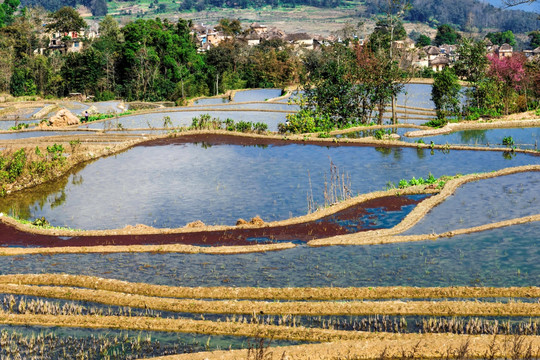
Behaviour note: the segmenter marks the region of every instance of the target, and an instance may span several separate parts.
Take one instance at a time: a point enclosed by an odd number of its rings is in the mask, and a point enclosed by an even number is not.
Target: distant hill
[[[420,22],[435,26],[441,24],[451,24],[461,30],[485,31],[483,29],[496,29],[502,31],[510,30],[516,33],[523,33],[535,30],[539,27],[540,23],[538,19],[538,14],[514,9],[513,8],[505,9],[500,8],[479,0],[411,0],[412,8],[406,15],[405,19],[412,22]],[[380,12],[387,2],[387,0],[370,0],[366,5],[370,13],[375,14]],[[501,0],[488,0],[495,2],[501,4]],[[537,7],[538,3],[533,5]]]
[[[513,7],[509,9],[520,10],[530,12],[540,13],[540,1],[535,1],[535,2],[527,4],[523,4]],[[502,1],[503,0],[483,0],[487,3],[499,8],[505,8],[505,6]]]

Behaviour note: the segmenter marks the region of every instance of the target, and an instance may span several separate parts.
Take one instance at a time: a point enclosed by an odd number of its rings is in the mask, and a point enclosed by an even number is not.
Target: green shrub
[[[29,126],[29,124],[25,123],[20,123],[15,126],[9,128],[9,130],[16,130],[14,131],[18,130],[27,129]]]
[[[502,145],[507,146],[512,146],[514,145],[514,141],[512,137],[510,136],[506,136],[508,137],[504,137],[502,141]]]
[[[235,126],[236,131],[241,132],[247,132],[252,130],[252,126],[253,126],[252,122],[239,121]]]
[[[398,184],[398,187],[404,189],[402,188],[406,188],[408,185],[408,181],[404,179],[401,179]]]
[[[319,138],[329,138],[330,136],[329,132],[319,132],[318,135]]]
[[[63,158],[62,155],[64,151],[64,149],[62,145],[60,144],[56,144],[56,143],[51,146],[47,146],[47,151],[53,161],[58,159]]]
[[[14,182],[17,178],[22,172],[26,164],[27,156],[24,149],[20,149],[14,153],[10,161],[7,165],[5,169],[7,173],[9,181]]]
[[[421,185],[429,185],[436,184],[440,179],[435,178],[430,172],[426,180],[421,177],[417,179],[414,176],[411,180],[407,181],[406,179],[401,179],[398,184],[398,187],[402,189],[405,188],[412,186]],[[444,181],[443,184],[444,186]]]
[[[472,107],[468,107],[465,111],[465,119],[468,120],[472,121],[477,120],[482,117],[489,118],[496,117],[500,117],[501,113],[494,109],[487,109]]]
[[[88,120],[88,122],[90,122],[102,120],[120,116],[128,115],[133,113],[134,112],[129,110],[118,114],[103,114],[89,115]],[[85,122],[86,120],[84,116],[80,117],[81,122]]]
[[[375,139],[380,140],[382,140],[386,135],[390,135],[391,134],[391,130],[389,129],[379,129],[375,131],[374,135]]]
[[[50,225],[50,224],[46,219],[45,217],[35,219],[32,223],[32,225],[41,227],[45,227]]]
[[[262,133],[267,131],[268,129],[268,125],[265,123],[258,122],[253,125],[253,130],[257,132],[258,133]]]
[[[97,92],[95,96],[95,101],[110,101],[115,99],[115,95],[114,92],[107,90],[106,90],[102,92]]]
[[[48,167],[46,162],[44,161],[32,161],[32,162],[30,165],[30,172],[32,173],[39,174],[44,174]]]
[[[234,131],[235,129],[235,124],[233,119],[227,118],[224,123],[225,125],[225,129],[228,131]]]
[[[427,126],[435,128],[439,128],[445,126],[448,122],[448,120],[444,118],[435,118],[425,123],[424,125]]]
[[[221,127],[221,121],[217,118],[213,118],[208,114],[201,114],[201,115],[192,119],[192,123],[191,128],[200,130],[205,129],[220,129]]]
[[[278,124],[278,129],[279,133],[292,133],[296,134],[307,133],[328,132],[334,130],[335,126],[328,115],[318,114],[308,109],[301,109],[300,111],[294,114],[287,114],[287,121],[285,124],[281,123]]]

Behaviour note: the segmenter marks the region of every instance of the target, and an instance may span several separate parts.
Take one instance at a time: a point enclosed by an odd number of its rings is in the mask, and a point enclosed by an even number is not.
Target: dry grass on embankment
[[[345,340],[319,344],[312,344],[278,347],[264,347],[265,343],[250,350],[215,351],[191,354],[182,354],[152,358],[152,360],[221,360],[254,359],[277,360],[320,360],[324,359],[341,360],[372,359],[384,360],[389,359],[448,359],[452,358],[463,359],[481,358],[486,359],[516,359],[520,358],[529,359],[540,357],[540,345],[538,337],[486,336],[470,336],[446,334],[411,334],[397,336],[392,338],[368,339],[359,341],[351,340]]]
[[[466,352],[468,358],[476,358],[484,356],[488,358],[508,358],[517,355],[527,355],[538,356],[540,349],[540,337],[536,336],[476,335],[430,334],[405,334],[356,332],[324,329],[224,322],[217,323],[203,320],[167,319],[140,317],[104,316],[92,316],[10,315],[0,314],[0,323],[14,325],[49,326],[91,328],[128,329],[142,331],[165,331],[206,334],[243,336],[284,340],[323,342],[323,344],[314,344],[264,349],[259,353],[266,354],[265,359],[353,359],[400,358],[464,358],[462,353]],[[248,359],[247,350],[204,352],[206,353],[167,356],[159,359]]]
[[[43,298],[56,298],[94,302],[112,305],[168,311],[196,313],[242,314],[287,315],[301,314],[318,315],[360,314],[373,315],[395,315],[494,316],[540,316],[540,303],[487,303],[475,301],[441,301],[321,302],[314,301],[302,302],[221,301],[182,300],[170,297],[217,298],[223,297],[252,299],[258,296],[262,299],[276,298],[305,299],[329,298],[335,300],[360,297],[386,298],[390,295],[396,298],[485,297],[539,297],[540,288],[472,288],[464,287],[430,288],[396,287],[368,288],[300,288],[295,289],[213,288],[185,288],[135,283],[84,276],[48,274],[24,275],[0,275],[0,293],[33,295]],[[10,325],[71,327],[97,329],[119,329],[141,331],[156,331],[243,336],[259,339],[317,342],[325,343],[262,349],[259,353],[265,354],[264,359],[282,359],[284,352],[288,359],[361,359],[403,358],[472,358],[492,354],[496,358],[512,357],[517,354],[537,354],[540,349],[540,336],[535,336],[424,334],[351,331],[238,322],[233,320],[217,321],[129,316],[57,315],[13,314],[0,313],[0,323]],[[170,356],[159,359],[250,359],[245,349]],[[54,287],[50,284],[77,287]],[[157,296],[141,296],[141,292]],[[465,349],[467,357],[462,356]],[[31,286],[21,284],[36,284]]]
[[[203,300],[166,298],[119,293],[105,290],[82,289],[71,287],[62,287],[19,285],[0,285],[0,293],[5,293],[79,301],[87,301],[116,306],[123,306],[181,313],[206,314],[250,314],[281,315],[279,314],[320,316],[333,315],[388,315],[463,316],[540,316],[540,303],[509,302],[505,303],[469,301],[351,301],[342,302],[294,301],[280,302],[221,300],[209,301]]]
[[[14,275],[0,275],[0,283],[15,287],[15,285],[62,286],[104,290],[112,292],[159,297],[203,299],[241,299],[264,300],[337,300],[380,299],[429,299],[452,298],[540,298],[540,287],[426,287],[354,287],[278,288],[228,287],[178,287],[131,282],[80,275],[56,274],[16,274]]]
[[[452,338],[464,340],[469,339],[490,339],[494,336],[480,335],[420,334],[386,333],[376,332],[351,331],[269,325],[231,322],[216,322],[205,320],[177,319],[152,318],[148,317],[106,316],[80,315],[45,315],[23,314],[0,314],[0,323],[10,325],[76,327],[80,328],[109,329],[118,329],[142,331],[156,331],[241,336],[293,341],[328,342],[344,340],[369,341],[391,341],[424,340],[428,342],[437,342],[439,346],[444,345],[436,339],[445,340]],[[526,338],[536,346],[540,345],[540,336],[527,336]],[[500,335],[499,339],[507,339],[513,337]]]
[[[435,129],[428,129],[409,132],[404,135],[408,137],[422,137],[433,136],[452,133],[456,131],[469,130],[501,129],[506,128],[513,128],[536,127],[540,126],[540,118],[536,116],[534,111],[521,114],[515,114],[516,116],[520,116],[523,118],[517,117],[504,117],[500,119],[490,120],[489,122],[481,121],[466,121],[455,123],[448,123],[443,127]]]

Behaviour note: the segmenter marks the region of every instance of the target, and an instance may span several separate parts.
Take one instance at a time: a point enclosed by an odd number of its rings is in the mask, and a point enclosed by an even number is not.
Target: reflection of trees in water
[[[382,154],[385,157],[391,154],[392,152],[392,148],[388,147],[375,147],[375,150]]]
[[[402,158],[402,148],[393,148],[393,152],[394,158],[395,160],[400,161]]]
[[[459,134],[460,138],[463,143],[471,144],[472,143],[479,143],[483,144],[487,143],[486,136],[486,130],[466,130],[459,132]]]
[[[33,220],[35,213],[42,210],[48,205],[53,208],[57,207],[65,203],[67,197],[65,192],[65,188],[70,181],[74,185],[80,185],[84,182],[82,176],[76,173],[80,172],[88,163],[77,166],[65,175],[53,181],[28,189],[16,192],[0,199],[0,211],[14,217],[27,220]]]

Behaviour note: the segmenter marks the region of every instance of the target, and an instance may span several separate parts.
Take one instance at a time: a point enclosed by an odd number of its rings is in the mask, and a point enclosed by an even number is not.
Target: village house
[[[540,58],[540,47],[538,47],[532,50],[524,50],[524,55],[529,59],[531,59]]]
[[[310,50],[314,48],[314,38],[308,34],[306,33],[297,33],[293,34],[290,34],[286,36],[285,41],[294,46],[297,48],[309,49]]]
[[[201,52],[207,51],[211,48],[217,45],[229,37],[220,31],[216,31],[213,27],[202,24],[196,24],[191,27],[191,33],[196,39],[198,47],[198,51]]]
[[[455,49],[456,49],[454,45],[441,45],[441,47],[433,46],[427,46],[418,51],[415,57],[411,62],[414,66],[421,69],[424,68],[431,68],[434,72],[438,72],[449,66],[455,59]]]
[[[99,37],[99,33],[96,26],[93,26],[85,30],[77,31],[62,32],[49,33],[48,36],[49,40],[48,49],[54,51],[58,51],[62,53],[77,52],[82,51],[84,44],[84,40],[90,40]],[[38,52],[43,53],[45,49],[39,49]]]
[[[440,49],[436,46],[427,46],[423,48],[424,51],[427,55],[427,60],[430,61],[434,60],[436,58],[440,55]]]
[[[262,35],[268,32],[267,26],[259,24],[258,22],[255,22],[250,25],[250,31],[255,34]]]
[[[259,44],[260,44],[262,38],[260,34],[254,33],[249,33],[240,38],[243,41],[249,46],[255,46]]]
[[[434,72],[439,72],[443,70],[444,68],[449,66],[450,62],[449,58],[446,56],[442,54],[441,54],[429,62],[429,67],[431,67]]]
[[[504,43],[499,47],[494,50],[495,54],[501,59],[505,57],[511,57],[513,54],[513,50],[512,46],[506,43]]]

